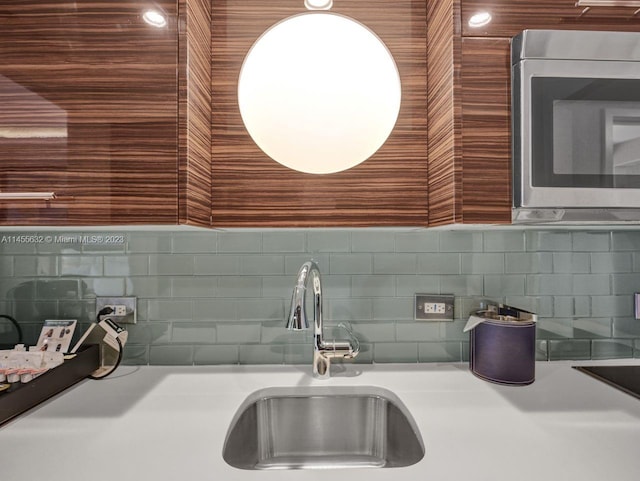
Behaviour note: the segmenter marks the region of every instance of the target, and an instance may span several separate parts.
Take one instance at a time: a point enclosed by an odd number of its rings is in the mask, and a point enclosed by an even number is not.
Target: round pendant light
[[[377,35],[364,25],[348,17],[332,13],[314,12],[290,17],[276,24],[261,35],[248,52],[241,69],[238,85],[238,101],[243,122],[254,142],[272,159],[291,169],[312,174],[329,174],[352,168],[373,155],[384,143],[395,126],[401,104],[401,87],[399,74],[391,53]]]

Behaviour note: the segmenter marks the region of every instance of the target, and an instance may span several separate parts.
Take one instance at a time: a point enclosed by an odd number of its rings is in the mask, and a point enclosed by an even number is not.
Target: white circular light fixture
[[[304,0],[304,4],[307,9],[312,10],[328,10],[332,8],[333,4],[333,0]]]
[[[492,21],[492,17],[490,13],[485,11],[483,11],[475,14],[470,17],[468,21],[468,25],[473,28],[477,28],[488,25]]]
[[[384,43],[369,29],[355,20],[334,13],[314,12],[290,17],[268,29],[252,46],[242,65],[238,86],[238,101],[243,122],[253,140],[269,157],[285,166],[298,171],[315,174],[326,174],[338,172],[354,167],[373,155],[384,143],[395,126],[401,104],[401,87],[399,74],[392,56]]]
[[[145,22],[150,25],[159,28],[166,27],[167,23],[166,17],[163,14],[156,10],[148,10],[144,12],[142,17]]]

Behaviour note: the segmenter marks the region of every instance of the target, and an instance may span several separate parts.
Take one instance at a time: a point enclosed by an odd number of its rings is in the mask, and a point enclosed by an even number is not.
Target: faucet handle
[[[337,327],[342,329],[346,331],[350,339],[346,342],[349,344],[349,354],[344,357],[355,358],[359,354],[360,350],[360,344],[358,339],[355,335],[351,326],[343,322],[337,323]],[[334,342],[340,342],[339,340]]]

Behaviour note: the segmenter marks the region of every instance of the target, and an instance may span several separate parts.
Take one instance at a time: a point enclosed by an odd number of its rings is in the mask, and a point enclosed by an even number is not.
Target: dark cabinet
[[[174,224],[178,222],[178,6],[175,0],[158,0],[152,3],[130,0],[81,1],[17,0],[0,4],[0,225]],[[166,19],[166,25],[151,25],[142,18],[148,8],[153,8]]]

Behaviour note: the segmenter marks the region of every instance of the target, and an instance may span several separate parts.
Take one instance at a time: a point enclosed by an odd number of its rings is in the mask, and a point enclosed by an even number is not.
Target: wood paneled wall
[[[640,14],[637,7],[595,7],[587,8],[577,5],[577,0],[462,0],[462,35],[467,36],[490,36],[510,38],[525,29],[602,30],[625,31],[640,31]],[[488,25],[478,28],[473,28],[468,25],[469,18],[478,11],[489,11],[492,15],[492,21]]]
[[[510,40],[501,38],[462,38],[461,86],[462,114],[462,218],[465,223],[511,223],[512,190],[510,100]]]
[[[444,0],[435,2],[428,2],[427,23],[428,86],[428,117],[429,217],[430,226],[462,222],[462,193],[461,116],[460,84],[457,78],[461,59],[459,29],[459,2],[455,0]]]
[[[211,222],[211,2],[207,0],[178,0],[180,24],[178,29],[179,41],[179,156],[179,188],[178,193],[179,223],[200,226],[209,226]]]
[[[229,227],[372,226],[424,226],[428,223],[426,105],[426,2],[411,0],[373,0],[366,2],[355,0],[342,0],[335,2],[332,12],[347,15],[365,24],[379,35],[393,54],[400,73],[403,91],[401,110],[395,129],[380,150],[362,164],[345,172],[321,176],[295,172],[282,166],[266,156],[254,143],[243,126],[237,103],[237,82],[243,59],[253,43],[267,28],[289,16],[305,12],[302,0],[229,0],[213,2],[212,33],[213,62],[212,89],[212,176],[213,225]]]

